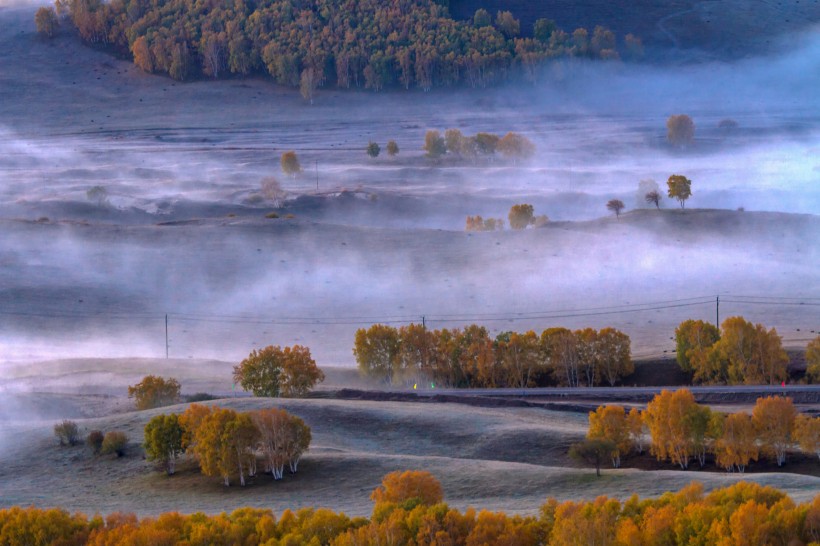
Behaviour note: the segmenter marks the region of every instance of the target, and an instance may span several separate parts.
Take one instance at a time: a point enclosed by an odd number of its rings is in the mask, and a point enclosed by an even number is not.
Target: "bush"
[[[194,403],[198,402],[215,400],[220,398],[216,396],[208,393],[200,392],[189,395],[185,396],[185,401],[188,403]]]
[[[135,398],[136,402],[136,406],[138,410],[143,410],[166,406],[178,403],[180,398],[180,384],[176,379],[172,378],[167,379],[153,375],[149,375],[144,377],[141,382],[133,386],[128,386],[128,394],[129,398]]]
[[[106,433],[101,445],[101,453],[104,454],[116,453],[117,457],[121,457],[124,456],[126,447],[128,442],[128,438],[126,434],[120,431],[111,431]]]
[[[91,448],[92,452],[96,455],[101,452],[102,446],[104,439],[104,435],[102,431],[98,430],[92,430],[88,435],[86,439],[86,443],[89,448]]]
[[[77,424],[73,421],[69,420],[65,420],[54,426],[54,434],[59,440],[61,446],[73,446],[80,442],[79,430]]]
[[[265,215],[265,218],[270,219],[278,219],[280,215],[275,212],[270,212]]]

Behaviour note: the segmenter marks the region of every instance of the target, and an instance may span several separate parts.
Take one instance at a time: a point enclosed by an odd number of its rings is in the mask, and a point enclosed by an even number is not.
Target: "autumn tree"
[[[713,419],[713,424],[720,429],[715,431],[716,439],[714,449],[717,464],[728,470],[736,470],[742,474],[750,461],[757,461],[758,457],[755,428],[751,416],[744,412],[730,414],[725,419],[721,416]]]
[[[295,176],[303,171],[302,170],[297,154],[293,151],[287,151],[281,154],[280,163],[283,173],[291,176]]]
[[[589,428],[587,434],[587,439],[601,439],[609,441],[613,444],[614,448],[610,456],[614,467],[619,469],[621,461],[621,455],[627,453],[632,446],[627,415],[622,405],[604,405],[589,413]]]
[[[234,368],[233,374],[234,382],[240,384],[244,390],[253,392],[254,396],[279,397],[298,397],[303,396],[312,389],[315,384],[324,380],[324,374],[316,365],[307,347],[296,345],[292,347],[269,346],[259,350],[253,350],[247,358]]]
[[[498,11],[495,20],[495,26],[503,35],[509,39],[518,36],[520,33],[520,22],[508,11]]]
[[[56,424],[53,428],[54,434],[57,438],[61,446],[75,446],[80,440],[79,428],[75,422],[70,420],[64,420],[60,423]]]
[[[695,126],[693,120],[687,115],[681,114],[679,115],[673,115],[668,118],[666,123],[667,131],[667,140],[674,146],[684,146],[692,143],[695,132]]]
[[[620,214],[625,207],[623,201],[616,199],[612,199],[607,202],[606,207],[609,210],[615,213],[618,218]]]
[[[50,38],[53,38],[56,34],[59,24],[57,15],[53,7],[40,7],[35,14],[35,23],[37,32],[43,36]]]
[[[684,206],[685,201],[691,196],[691,180],[681,175],[671,175],[667,181],[668,189],[668,196],[678,200],[683,210]]]
[[[508,214],[508,217],[510,228],[518,230],[524,229],[532,223],[534,210],[532,205],[528,204],[518,204],[512,206]]]
[[[629,336],[614,328],[607,327],[598,331],[597,340],[598,348],[600,355],[599,361],[601,378],[613,386],[621,379],[634,373],[634,364],[631,359],[631,345]]]
[[[797,413],[795,409],[791,398],[774,396],[758,398],[752,412],[752,420],[760,442],[761,451],[767,456],[774,457],[779,467],[785,463],[786,455],[786,450],[790,447]]]
[[[648,427],[647,426],[642,412],[636,408],[632,408],[627,415],[627,428],[629,437],[632,444],[638,453],[642,454],[644,450],[645,436]]]
[[[369,328],[356,330],[353,352],[356,359],[359,371],[362,375],[375,378],[384,381],[387,385],[391,384],[398,366],[399,342],[398,330],[387,325],[375,324]]]
[[[654,204],[659,211],[659,207],[662,197],[659,191],[654,190],[645,194],[645,202],[648,204]]]
[[[801,450],[808,455],[814,454],[820,459],[820,417],[813,417],[803,414],[799,414],[796,418],[793,435]]]
[[[545,368],[540,349],[539,336],[533,331],[529,331],[522,334],[511,332],[497,343],[498,359],[504,371],[506,378],[505,384],[509,387],[524,388],[535,386],[535,381],[539,374],[544,373]]]
[[[676,358],[680,367],[684,372],[693,373],[695,382],[702,383],[725,382],[727,378],[726,370],[721,368],[713,369],[710,365],[712,361],[709,356],[713,346],[720,338],[719,330],[716,326],[701,320],[694,320],[690,319],[681,323],[675,330],[676,350]]]
[[[379,144],[371,141],[366,148],[367,155],[374,159],[378,157],[381,151]]]
[[[396,156],[399,152],[399,147],[395,140],[389,140],[386,146],[386,150],[389,156],[392,157]]]
[[[447,150],[445,140],[437,130],[428,130],[425,135],[424,149],[428,158],[436,159],[445,154]]]
[[[806,378],[809,383],[820,383],[820,334],[808,343],[805,354],[806,367]]]
[[[496,152],[500,138],[499,136],[491,133],[479,132],[475,136],[478,153],[487,156],[492,156]]]
[[[778,384],[787,378],[788,355],[782,347],[781,338],[775,329],[768,330],[761,324],[754,325],[741,317],[737,316],[728,318],[722,323],[720,340],[715,343],[713,348],[716,352],[715,358],[721,359],[726,367],[729,381],[733,383],[758,384]]]
[[[273,206],[277,207],[281,206],[282,202],[286,194],[279,181],[274,177],[270,176],[264,178],[260,181],[261,191],[262,195],[268,200],[272,202]]]
[[[313,67],[307,67],[302,70],[300,78],[300,95],[312,105],[315,93],[319,83],[319,78]]]
[[[140,383],[128,387],[128,397],[135,399],[136,408],[139,410],[144,410],[171,405],[179,403],[181,386],[177,380],[173,378],[166,379],[162,377],[151,375],[144,377]]]
[[[156,461],[164,467],[168,475],[174,474],[176,459],[184,452],[183,445],[183,429],[177,414],[162,414],[156,416],[149,421],[144,428],[144,447],[148,461]]]
[[[432,377],[436,374],[437,368],[441,360],[437,350],[436,334],[420,324],[410,324],[398,328],[398,351],[396,355],[396,374],[392,380],[400,379],[412,383],[421,383],[424,379]]]
[[[548,43],[551,36],[558,28],[555,21],[549,19],[541,18],[535,21],[533,25],[533,37],[537,40],[544,43]]]
[[[512,158],[528,158],[534,155],[535,151],[535,145],[525,136],[513,132],[509,132],[497,142],[496,149],[504,156]]]
[[[371,500],[378,504],[385,503],[392,503],[399,504],[413,501],[422,506],[431,506],[443,501],[443,492],[440,482],[428,471],[408,471],[403,472],[397,471],[385,475],[380,486],[371,493]]]
[[[154,71],[154,63],[153,56],[148,41],[145,36],[139,36],[131,46],[131,52],[136,66],[149,74]]]
[[[196,430],[193,452],[199,462],[202,473],[208,476],[220,476],[225,486],[229,486],[231,476],[239,475],[240,485],[245,486],[245,473],[255,467],[255,455],[252,449],[257,443],[258,432],[249,415],[238,413],[231,409],[215,408],[202,419]]]
[[[258,442],[265,464],[266,470],[270,472],[276,480],[282,479],[285,465],[289,466],[291,473],[296,473],[301,456],[309,447],[311,440],[311,431],[304,421],[282,409],[270,408],[251,412],[250,416],[258,431]]]
[[[110,431],[105,434],[101,447],[100,453],[104,455],[107,454],[116,454],[117,457],[124,457],[128,442],[128,437],[123,431]]]
[[[600,477],[600,469],[603,462],[611,458],[613,453],[617,450],[616,445],[610,440],[598,438],[596,439],[588,439],[572,445],[569,452],[570,457],[577,460],[594,466],[596,470],[596,476]]]
[[[706,434],[710,417],[702,407],[698,406],[691,392],[686,389],[671,391],[663,389],[647,406],[644,415],[652,440],[650,452],[660,461],[668,459],[674,464],[678,464],[683,469],[687,469],[691,458],[704,453]]]
[[[577,388],[580,384],[580,356],[578,350],[579,341],[575,333],[565,328],[551,328],[543,331],[540,337],[542,349],[546,357],[547,364],[552,370],[553,376],[557,379],[560,385]]]

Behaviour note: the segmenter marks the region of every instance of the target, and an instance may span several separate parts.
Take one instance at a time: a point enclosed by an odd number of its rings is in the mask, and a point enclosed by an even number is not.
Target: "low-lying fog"
[[[494,90],[420,93],[320,92],[314,106],[264,80],[182,83],[143,74],[129,64],[85,48],[65,36],[46,43],[32,34],[30,9],[0,9],[0,67],[0,274],[0,359],[13,360],[66,356],[165,355],[165,314],[169,314],[170,356],[239,359],[259,345],[301,343],[310,346],[320,364],[352,365],[352,332],[373,322],[405,323],[426,317],[433,328],[480,322],[494,330],[617,325],[632,336],[635,354],[656,355],[671,350],[674,325],[688,317],[714,319],[714,305],[701,296],[749,296],[762,303],[725,303],[720,316],[742,313],[752,320],[777,327],[791,345],[804,345],[818,328],[816,306],[797,306],[782,298],[820,298],[818,218],[754,214],[752,210],[816,214],[820,208],[820,37],[816,30],[782,43],[768,56],[734,62],[664,67],[567,63],[550,66],[536,83]],[[730,208],[724,215],[658,217],[652,214],[519,232],[464,234],[466,214],[506,218],[510,205],[526,201],[555,221],[587,221],[607,215],[606,200],[619,197],[629,209],[642,206],[639,181],[653,178],[664,192],[670,174],[684,174],[694,182],[687,208]],[[465,133],[521,131],[537,144],[536,157],[523,163],[473,161],[430,163],[421,152],[425,130],[453,128]],[[671,149],[665,139],[667,116],[688,113],[696,124],[696,141],[686,149]],[[272,205],[259,196],[261,178],[276,175],[289,196],[282,214],[293,212],[295,219],[264,220]],[[370,139],[384,145],[389,138],[399,142],[399,157],[370,159],[363,150]],[[292,179],[279,173],[279,154],[296,149],[305,173]],[[357,192],[321,201],[297,197],[317,192],[334,196],[344,188]],[[726,118],[738,123],[734,130],[717,127]],[[640,313],[626,305],[649,303]],[[665,198],[662,208],[675,209],[677,204]],[[212,220],[162,226],[195,218]]]

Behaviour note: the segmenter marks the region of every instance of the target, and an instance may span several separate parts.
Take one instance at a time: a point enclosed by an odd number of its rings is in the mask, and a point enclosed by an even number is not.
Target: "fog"
[[[0,58],[2,72],[21,76],[0,81],[0,326],[0,360],[12,363],[62,357],[166,356],[165,318],[168,314],[168,353],[171,357],[240,359],[256,346],[308,344],[319,364],[351,365],[354,330],[380,321],[398,325],[424,320],[434,329],[479,322],[493,331],[616,325],[632,337],[635,356],[671,355],[673,328],[684,318],[715,318],[714,295],[726,299],[720,317],[738,314],[778,329],[789,346],[804,346],[817,330],[820,186],[820,37],[815,30],[780,43],[766,56],[725,63],[654,65],[559,63],[547,67],[536,82],[495,89],[398,93],[320,91],[312,107],[292,92],[259,80],[181,84],[141,73],[128,64],[59,37],[61,52],[19,29],[32,10],[7,9],[0,16],[18,25],[0,25],[0,44],[10,54]],[[421,149],[425,130],[455,127],[466,133],[520,131],[536,143],[537,155],[527,162],[426,160]],[[618,197],[631,210],[640,204],[639,181],[653,178],[663,191],[670,174],[684,174],[693,181],[687,209],[727,209],[720,213],[654,214],[648,210],[610,219],[604,203]],[[511,205],[523,201],[552,219],[550,227],[523,232],[463,233],[465,215],[505,218]],[[665,120],[678,112],[690,115],[696,124],[696,141],[683,150],[666,143]],[[274,206],[260,195],[260,179],[276,175],[288,194],[277,220],[263,218]],[[369,140],[383,144],[394,138],[402,150],[397,158],[368,159],[363,150]],[[279,174],[279,155],[290,148],[298,152],[305,172],[293,179]],[[724,118],[738,122],[732,131],[717,127]],[[666,198],[662,208],[675,210],[679,204]]]

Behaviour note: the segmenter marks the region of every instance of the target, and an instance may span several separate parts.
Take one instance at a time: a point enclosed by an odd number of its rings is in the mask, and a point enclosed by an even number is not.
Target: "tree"
[[[758,384],[778,384],[787,378],[788,355],[782,347],[781,339],[774,328],[767,331],[762,324],[753,325],[741,317],[730,317],[721,324],[721,339],[714,344],[715,358],[719,358],[726,367],[729,381],[733,383]]]
[[[742,474],[750,461],[758,459],[758,449],[755,431],[751,416],[744,412],[731,414],[724,419],[712,419],[720,422],[720,431],[716,435],[717,439],[714,448],[717,464],[730,471],[735,469]]]
[[[281,154],[280,162],[281,168],[284,173],[294,177],[303,171],[295,151],[287,151]]]
[[[504,371],[506,385],[515,388],[525,388],[533,386],[538,375],[544,372],[545,368],[540,349],[539,339],[533,330],[522,334],[511,332],[507,338],[498,341],[497,346],[498,359]]]
[[[311,105],[313,104],[313,98],[319,82],[316,72],[313,67],[307,67],[301,72],[300,81],[300,92],[303,99],[308,100]]]
[[[660,192],[660,188],[657,182],[653,178],[639,180],[638,187],[636,194],[636,198],[635,207],[642,207],[649,202],[646,199],[646,195],[651,192]]]
[[[618,405],[604,405],[589,413],[589,428],[587,434],[587,439],[602,439],[610,441],[614,446],[611,456],[613,467],[620,468],[621,455],[627,453],[633,444],[630,436],[627,415],[623,407]]]
[[[64,420],[60,423],[53,426],[54,434],[58,439],[61,446],[75,446],[80,440],[79,429],[75,421],[68,420]]]
[[[307,393],[316,383],[324,380],[324,375],[311,357],[309,348],[296,345],[292,347],[269,346],[259,350],[254,350],[238,365],[234,367],[233,374],[234,382],[240,384],[244,390],[253,392],[254,396],[273,397],[299,397]]]
[[[645,194],[645,200],[647,204],[654,204],[659,211],[659,205],[662,198],[660,192],[656,191],[651,191]]]
[[[540,337],[542,349],[545,355],[547,363],[560,386],[578,387],[580,383],[580,358],[578,349],[579,341],[575,333],[565,328],[551,328],[543,331]]]
[[[118,458],[124,456],[128,441],[127,435],[121,431],[110,431],[105,434],[101,447],[101,454],[109,454],[114,453]]]
[[[98,430],[93,430],[89,432],[86,438],[86,443],[92,451],[94,455],[99,455],[101,450],[104,437],[103,431]]]
[[[280,182],[273,176],[263,178],[260,182],[262,195],[272,203],[274,207],[280,207],[286,194],[282,188]]]
[[[395,140],[390,140],[387,142],[386,149],[388,155],[392,157],[397,155],[400,152],[399,147]]]
[[[500,138],[499,136],[491,133],[480,132],[475,135],[476,144],[478,153],[489,156],[493,155],[496,151]]]
[[[636,408],[632,408],[627,415],[627,426],[630,440],[638,453],[642,454],[644,450],[644,439],[647,428],[642,412]]]
[[[145,72],[150,73],[154,71],[154,63],[152,54],[147,40],[145,36],[141,36],[135,40],[131,47],[131,51],[134,59],[134,64]]]
[[[681,175],[671,175],[667,181],[668,189],[668,196],[678,200],[683,210],[684,207],[684,202],[692,195],[691,188],[691,180]]]
[[[412,502],[422,506],[432,506],[443,501],[443,491],[440,483],[429,471],[407,471],[402,472],[398,471],[387,474],[383,479],[381,485],[372,492],[371,498],[376,504],[387,503],[393,503],[398,504]]]
[[[779,467],[785,463],[786,451],[792,443],[792,434],[797,413],[795,409],[791,398],[785,397],[770,396],[763,398],[758,398],[752,412],[752,420],[761,444],[761,451],[768,456],[773,456]]]
[[[436,334],[420,324],[410,324],[401,327],[398,331],[398,350],[395,363],[396,374],[392,380],[400,379],[412,383],[420,383],[425,379],[432,377],[435,373],[441,359],[437,352]]]
[[[803,452],[807,454],[814,454],[820,459],[820,417],[813,417],[803,414],[799,414],[796,418],[793,435]]]
[[[167,475],[175,474],[175,462],[179,455],[184,452],[183,443],[183,430],[177,414],[162,414],[156,416],[149,421],[144,428],[144,447],[148,461],[158,461],[165,468]]]
[[[519,230],[524,229],[532,223],[534,210],[532,205],[528,204],[518,204],[512,206],[508,214],[509,225],[513,229]]]
[[[555,22],[549,19],[542,18],[535,21],[533,27],[533,37],[537,40],[543,43],[548,43],[551,36],[558,28]]]
[[[105,187],[97,185],[90,188],[86,191],[86,196],[88,200],[96,203],[100,207],[104,207],[108,205],[108,193]]]
[[[508,39],[514,38],[520,34],[520,22],[508,11],[498,11],[496,16],[495,23],[496,28]]]
[[[669,117],[666,123],[667,131],[667,139],[672,145],[680,147],[690,144],[694,140],[695,126],[691,118],[688,115],[682,114],[680,115],[673,115]]]
[[[594,465],[596,470],[596,476],[601,477],[600,469],[603,462],[611,457],[616,450],[616,446],[612,441],[598,438],[599,439],[588,439],[572,445],[569,452],[570,457],[579,461]]]
[[[490,26],[492,22],[491,16],[488,11],[480,7],[475,13],[473,18],[473,22],[474,26],[478,28]]]
[[[506,157],[517,158],[528,158],[534,155],[535,151],[535,145],[525,136],[513,132],[509,132],[497,142],[496,149]]]
[[[399,342],[398,330],[387,325],[376,324],[367,329],[360,329],[356,331],[353,352],[356,359],[359,371],[362,375],[375,378],[384,381],[387,385],[391,384],[398,366]]]
[[[678,464],[682,469],[686,469],[692,456],[697,454],[698,448],[698,432],[706,433],[706,424],[691,392],[686,389],[671,391],[665,389],[648,404],[644,413],[644,417],[652,439],[651,451],[659,461],[668,459],[674,464]],[[699,422],[703,427],[695,426]]]
[[[599,354],[600,374],[611,386],[615,385],[618,381],[634,372],[634,365],[631,359],[630,337],[619,330],[607,327],[602,329],[598,332],[597,341]]]
[[[617,199],[613,199],[608,201],[606,205],[607,209],[615,213],[618,218],[620,214],[625,207],[623,201]]]
[[[366,151],[367,155],[372,158],[376,158],[379,156],[381,149],[377,143],[373,142],[369,142],[368,147],[367,145]]]
[[[59,23],[57,15],[53,7],[40,7],[35,14],[35,21],[36,29],[38,33],[49,38],[53,38],[55,36],[59,26]]]
[[[158,376],[149,375],[144,377],[140,383],[128,387],[128,398],[135,398],[136,408],[139,410],[144,410],[171,405],[179,403],[181,386],[177,380],[173,378],[166,379]]]
[[[701,320],[690,320],[681,323],[675,330],[676,348],[676,358],[679,365],[684,372],[693,373],[695,382],[702,383],[725,382],[727,377],[725,368],[719,366],[715,368],[711,366],[714,360],[709,355],[713,346],[720,338],[719,330],[716,326]]]
[[[256,428],[248,414],[241,414],[229,409],[215,408],[204,417],[196,430],[193,451],[198,460],[203,474],[209,476],[221,476],[225,486],[230,486],[230,477],[239,473],[240,485],[245,486],[245,472],[255,467],[255,457],[251,448],[256,444],[258,433]]]
[[[440,157],[446,153],[446,144],[444,138],[440,135],[439,131],[433,130],[428,130],[425,135],[425,142],[423,148],[426,152],[427,157],[435,159]]]
[[[807,367],[806,370],[806,378],[809,383],[820,383],[820,334],[807,344],[805,358]]]

